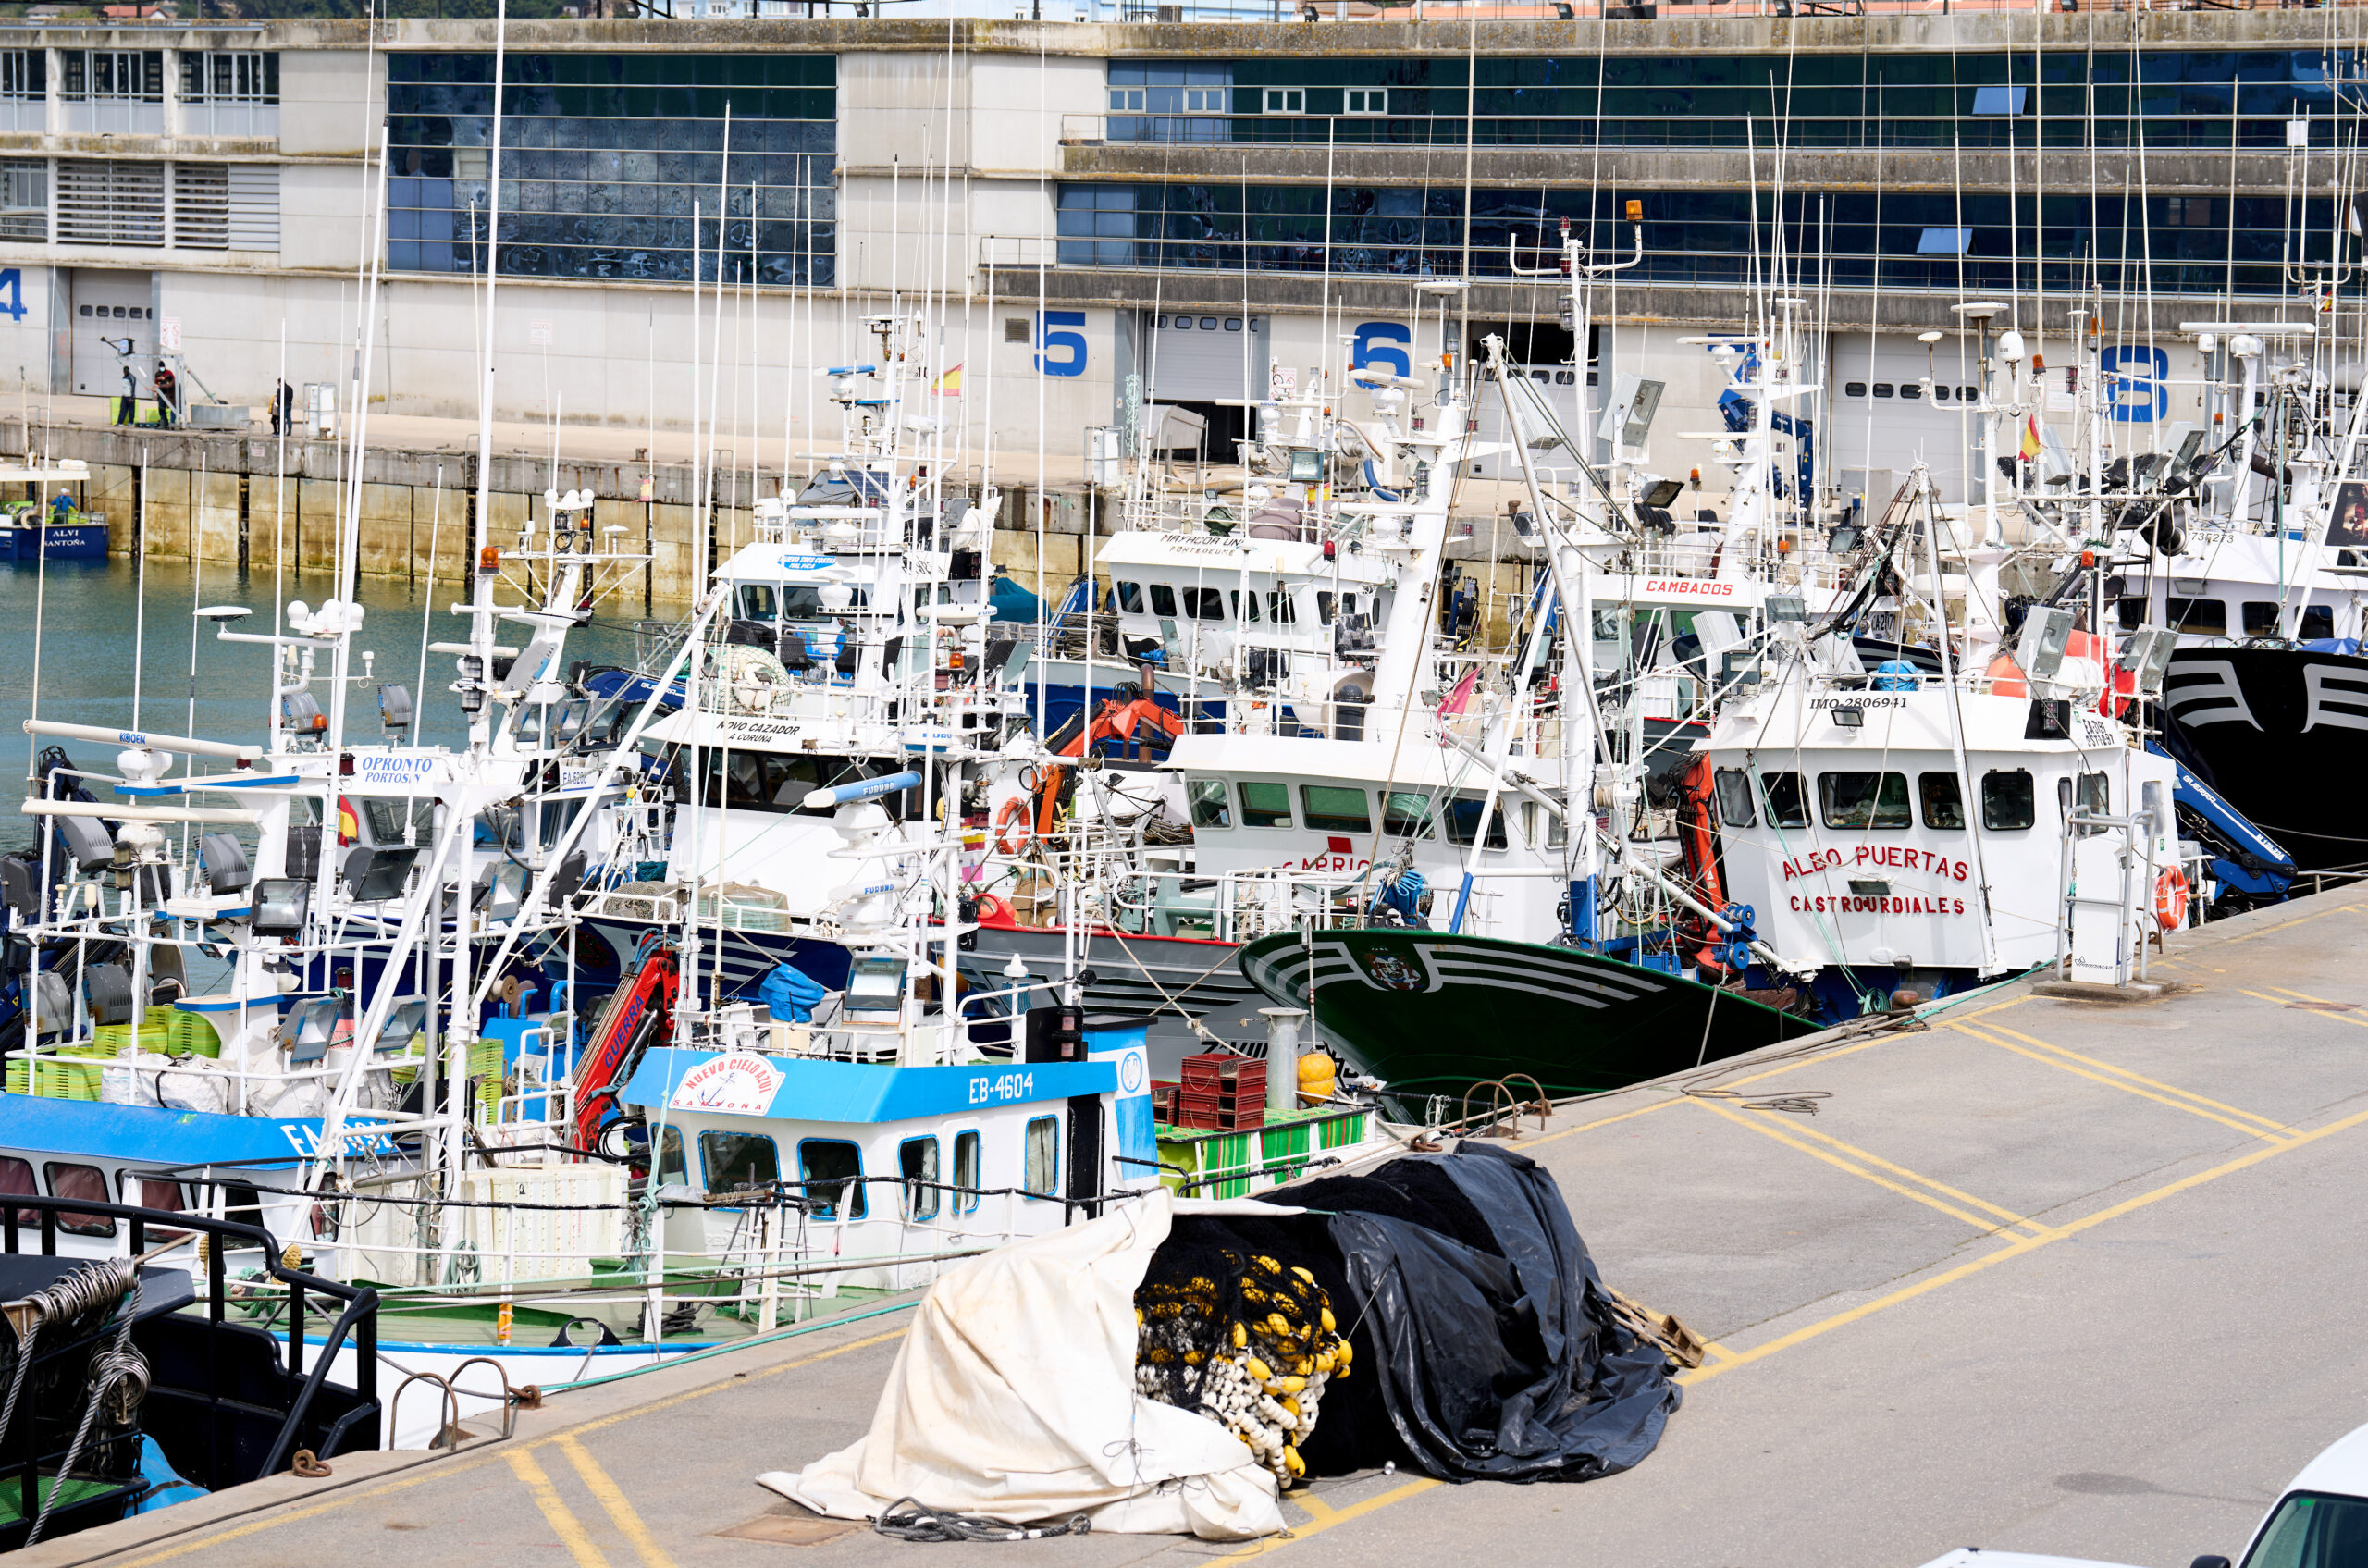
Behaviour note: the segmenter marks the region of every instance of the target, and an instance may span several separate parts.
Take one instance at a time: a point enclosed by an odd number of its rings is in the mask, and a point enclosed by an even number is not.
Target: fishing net
[[[1314,1431],[1326,1389],[1349,1375],[1355,1354],[1338,1325],[1327,1292],[1295,1227],[1269,1221],[1181,1217],[1155,1253],[1135,1297],[1139,1326],[1137,1389],[1145,1397],[1210,1416],[1239,1437],[1286,1488],[1308,1471],[1300,1449]]]

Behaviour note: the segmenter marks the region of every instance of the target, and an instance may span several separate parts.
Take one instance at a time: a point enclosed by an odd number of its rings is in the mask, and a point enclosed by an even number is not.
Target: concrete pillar
[[[248,558],[251,571],[275,571],[283,559],[291,566],[298,559],[300,478],[274,474],[253,474],[249,476],[248,522]]]
[[[653,505],[653,591],[658,600],[680,604],[696,599],[706,583],[704,549],[693,548],[693,509],[687,505]]]
[[[92,464],[84,489],[84,510],[103,514],[108,528],[110,552],[127,555],[130,551],[135,525],[132,468],[107,464]]]
[[[187,559],[191,556],[191,494],[195,475],[187,470],[149,467],[143,477],[146,502],[145,553],[152,557]]]
[[[407,578],[414,574],[418,563],[414,549],[414,492],[410,486],[364,483],[362,487],[359,572]]]
[[[239,554],[239,509],[240,475],[234,473],[207,472],[194,493],[194,531],[198,556],[206,562],[236,563]]]
[[[302,572],[327,574],[334,571],[338,538],[341,522],[341,488],[331,480],[305,479],[297,483],[296,527],[292,530],[291,559],[289,564]],[[330,597],[329,588],[314,589],[318,597]]]

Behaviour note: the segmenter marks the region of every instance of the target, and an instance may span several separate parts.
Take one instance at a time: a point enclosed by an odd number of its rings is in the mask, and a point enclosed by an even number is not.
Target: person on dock
[[[277,436],[293,433],[293,416],[294,390],[283,378],[277,382],[272,402],[271,424],[272,433]]]
[[[132,340],[128,337],[119,340],[101,339],[103,342],[117,352],[121,363],[122,391],[117,400],[113,422],[117,425],[132,425],[137,423],[137,407],[139,386],[130,357],[132,351]]]
[[[154,382],[158,406],[158,425],[169,428],[177,424],[177,377],[170,366],[160,363],[154,374]]]

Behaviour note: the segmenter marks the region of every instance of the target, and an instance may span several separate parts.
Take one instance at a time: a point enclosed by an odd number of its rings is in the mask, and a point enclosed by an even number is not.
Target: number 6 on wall
[[[1038,338],[1041,352],[1034,356],[1034,366],[1043,375],[1067,377],[1082,376],[1088,361],[1088,342],[1081,332],[1055,328],[1083,327],[1087,318],[1082,311],[1046,311],[1040,314]],[[1051,351],[1065,352],[1067,358],[1052,358]]]

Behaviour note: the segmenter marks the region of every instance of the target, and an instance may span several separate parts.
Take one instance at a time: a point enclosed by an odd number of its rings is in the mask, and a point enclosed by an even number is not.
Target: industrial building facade
[[[739,451],[806,449],[836,427],[816,372],[860,352],[860,318],[895,301],[939,322],[938,371],[960,366],[967,449],[1065,452],[1135,397],[1204,406],[1222,433],[1277,362],[1301,374],[1350,358],[1403,360],[1502,333],[1528,372],[1576,403],[1589,375],[1647,365],[1669,383],[1664,428],[1708,429],[1723,373],[1682,337],[1747,325],[1779,294],[1799,299],[1828,361],[1835,439],[1863,464],[1895,466],[1912,453],[1961,483],[1966,445],[1955,302],[2004,299],[2042,342],[2080,311],[2107,334],[2129,423],[2174,419],[2170,389],[2199,368],[2170,322],[2276,308],[2318,281],[2355,228],[2338,142],[2354,135],[2362,10],[2103,12],[1222,26],[956,20],[517,22],[502,60],[500,219],[494,231],[495,29],[462,21],[0,29],[0,376],[27,398],[113,395],[160,348],[178,353],[204,392],[259,406],[276,383],[340,385],[354,374],[364,269],[381,268],[371,405],[401,414],[475,415],[488,265],[500,417],[676,429],[701,398]],[[1585,342],[1559,328],[1564,291],[1550,269],[1566,226],[1608,259],[1632,247],[1631,203],[1642,210],[1642,258],[1604,292]]]

